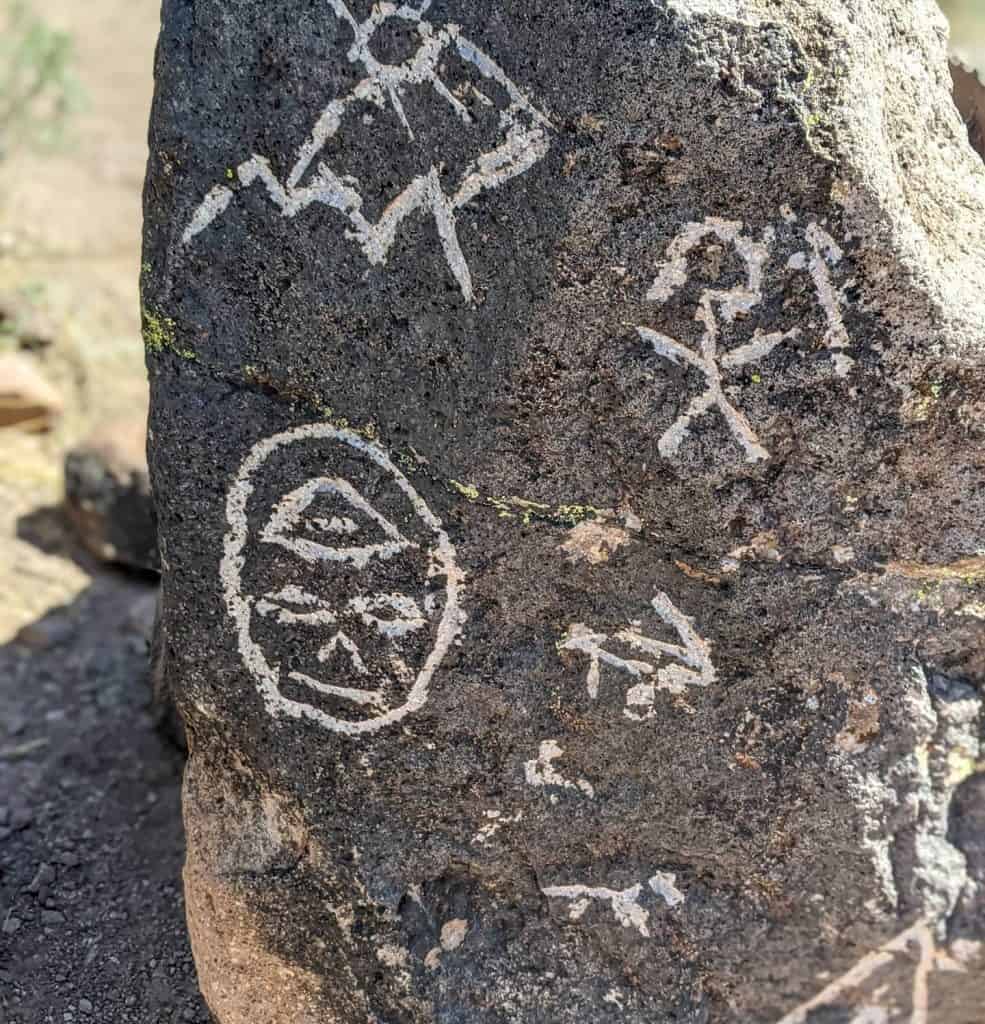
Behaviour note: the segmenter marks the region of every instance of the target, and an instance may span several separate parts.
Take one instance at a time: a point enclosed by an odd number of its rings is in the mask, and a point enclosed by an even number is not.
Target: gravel
[[[185,926],[180,878],[183,850],[179,796],[182,755],[156,733],[148,709],[147,635],[132,621],[134,607],[152,608],[147,585],[109,573],[98,577],[70,607],[53,611],[26,636],[58,636],[60,643],[46,647],[18,641],[0,648],[0,750],[18,752],[0,762],[0,1024],[46,1024],[93,1019],[103,1024],[205,1024],[211,1020],[199,994]]]

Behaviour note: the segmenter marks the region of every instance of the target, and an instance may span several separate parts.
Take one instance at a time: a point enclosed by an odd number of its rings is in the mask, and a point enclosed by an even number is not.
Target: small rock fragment
[[[468,929],[468,922],[463,919],[455,919],[445,923],[442,928],[440,938],[441,948],[447,952],[457,949],[464,942]]]
[[[630,537],[626,529],[592,520],[581,523],[571,529],[566,540],[561,546],[571,561],[584,561],[594,565],[604,564],[619,547],[629,542]]]
[[[56,876],[55,869],[47,863],[42,862],[27,889],[29,893],[37,893],[44,886],[49,885],[55,881]]]
[[[855,560],[856,556],[855,550],[851,546],[843,545],[834,545],[832,548],[832,555],[836,564],[841,565],[847,564]]]

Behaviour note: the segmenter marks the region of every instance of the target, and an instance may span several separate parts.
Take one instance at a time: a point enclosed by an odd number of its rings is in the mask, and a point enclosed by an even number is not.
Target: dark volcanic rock
[[[967,1022],[982,1004],[979,817],[985,617],[985,376],[985,176],[951,100],[942,19],[916,0],[863,0],[843,8],[818,0],[644,0],[282,4],[165,0],[146,198],[144,305],[152,395],[151,469],[159,510],[165,576],[160,661],[188,728],[186,896],[201,987],[221,1024],[680,1022],[707,1024]]]

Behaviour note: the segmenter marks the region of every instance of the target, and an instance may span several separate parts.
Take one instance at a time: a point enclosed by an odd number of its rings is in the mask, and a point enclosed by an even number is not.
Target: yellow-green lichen
[[[370,422],[362,426],[353,425],[347,418],[335,415],[334,409],[329,406],[320,406],[319,411],[329,424],[339,430],[345,430],[371,442],[377,442],[379,438],[378,430],[375,424]]]
[[[447,482],[447,487],[468,501],[493,510],[499,518],[510,519],[519,519],[525,526],[536,520],[571,527],[587,519],[599,517],[605,515],[602,511],[589,505],[569,504],[553,507],[548,504],[516,496],[502,497],[483,495],[474,484],[465,484],[453,478]]]
[[[524,524],[528,526],[533,519],[543,517],[550,513],[550,506],[545,504],[516,497],[513,497],[507,500],[518,510]]]
[[[168,351],[186,360],[197,361],[198,357],[195,351],[186,347],[181,347],[178,343],[175,322],[169,317],[144,309],[142,317],[142,334],[146,350],[150,353],[157,355]]]
[[[495,510],[500,518],[515,518],[515,514],[512,510],[508,500],[492,497],[485,499],[484,503]]]
[[[553,517],[559,521],[572,527],[587,520],[603,516],[603,511],[590,505],[573,504],[575,505],[564,505],[557,508]]]
[[[451,487],[468,500],[473,501],[478,501],[480,497],[478,489],[473,485],[465,485],[456,480],[450,480],[449,483]]]

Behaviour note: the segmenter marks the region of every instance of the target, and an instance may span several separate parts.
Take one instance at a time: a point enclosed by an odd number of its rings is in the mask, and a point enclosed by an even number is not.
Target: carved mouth
[[[371,706],[381,711],[389,710],[385,701],[382,689],[372,690],[336,686],[324,683],[300,672],[291,672],[288,677],[292,681],[311,688],[320,694],[344,699],[363,706]]]

